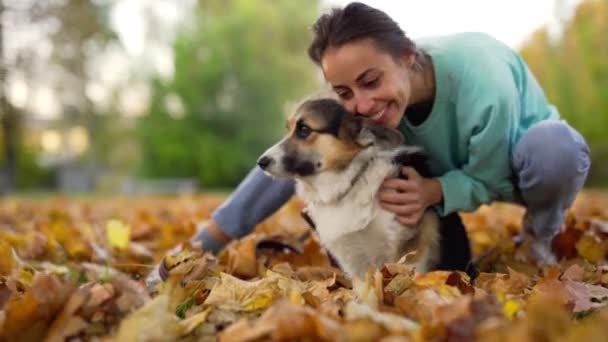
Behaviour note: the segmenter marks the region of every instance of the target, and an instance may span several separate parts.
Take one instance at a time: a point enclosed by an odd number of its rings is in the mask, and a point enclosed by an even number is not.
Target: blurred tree
[[[143,154],[141,168],[142,174],[151,177],[195,177],[202,186],[234,186],[254,164],[259,154],[282,134],[285,118],[285,105],[288,100],[296,100],[313,90],[317,84],[315,68],[305,54],[310,38],[308,28],[317,15],[318,5],[316,1],[206,0],[198,2],[192,19],[179,33],[174,44],[174,76],[169,82],[158,78],[151,81],[152,94],[149,112],[138,121],[137,129]]]
[[[570,21],[565,23],[563,34],[559,39],[552,39],[546,28],[541,29],[533,34],[531,38],[521,49],[521,53],[542,85],[548,97],[558,108],[563,117],[583,134],[590,145],[592,156],[592,164],[588,184],[593,185],[608,185],[608,142],[605,138],[608,130],[608,39],[608,0],[585,0],[577,7],[574,15]]]
[[[104,143],[99,137],[103,135],[106,117],[92,102],[87,93],[87,89],[94,77],[95,69],[91,64],[109,43],[117,39],[109,24],[109,11],[112,4],[107,1],[45,1],[23,0],[3,0],[6,14],[2,20],[6,22],[4,35],[12,38],[8,64],[10,65],[9,74],[24,83],[29,97],[20,112],[27,117],[20,117],[21,126],[13,125],[12,135],[22,136],[21,127],[27,126],[28,122],[39,120],[40,114],[30,105],[37,100],[32,97],[42,90],[48,91],[58,109],[58,119],[52,123],[53,128],[65,132],[77,126],[85,128],[88,148],[84,154],[74,153],[69,146],[62,146],[60,164],[66,161],[87,164],[87,169],[94,174],[99,167]],[[22,150],[24,163],[14,161],[18,179],[28,179],[17,183],[24,185],[35,184],[30,177],[40,176],[43,183],[48,183],[48,174],[36,169],[35,154],[30,150]],[[7,161],[16,159],[15,154],[6,153]],[[6,142],[14,141],[13,145],[17,144],[15,138]],[[19,42],[21,38],[27,43]]]

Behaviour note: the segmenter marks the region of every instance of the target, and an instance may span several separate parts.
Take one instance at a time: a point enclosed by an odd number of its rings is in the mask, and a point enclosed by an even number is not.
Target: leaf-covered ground
[[[523,209],[505,204],[484,207],[475,213],[463,215],[481,271],[474,283],[463,273],[449,272],[416,273],[404,263],[387,264],[381,270],[370,270],[366,279],[349,281],[338,269],[331,267],[330,260],[300,215],[301,203],[294,200],[245,239],[231,243],[217,258],[186,245],[183,252],[167,259],[169,280],[148,291],[144,283],[145,276],[165,252],[195,233],[195,223],[206,218],[222,199],[211,196],[169,198],[39,199],[3,199],[0,203],[0,341],[76,341],[80,340],[157,341],[177,340],[190,341],[324,340],[335,341],[569,341],[603,341],[608,334],[608,262],[608,194],[588,192],[579,197],[568,217],[566,228],[554,241],[554,250],[562,258],[561,265],[541,268],[526,262],[526,246],[515,247],[511,239],[519,230]]]

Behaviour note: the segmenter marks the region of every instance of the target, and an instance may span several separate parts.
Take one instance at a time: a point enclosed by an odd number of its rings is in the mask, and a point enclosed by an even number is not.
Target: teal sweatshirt
[[[510,161],[513,147],[529,127],[542,120],[560,118],[557,109],[548,102],[541,88],[517,52],[488,35],[477,33],[463,33],[418,41],[417,45],[430,55],[434,67],[436,83],[436,94],[431,113],[421,125],[413,126],[404,117],[399,127],[405,137],[406,143],[423,146],[430,156],[430,171],[441,183],[443,194],[443,202],[435,207],[441,216],[457,211],[473,211],[481,205],[495,201],[512,201],[514,196],[513,174]]]

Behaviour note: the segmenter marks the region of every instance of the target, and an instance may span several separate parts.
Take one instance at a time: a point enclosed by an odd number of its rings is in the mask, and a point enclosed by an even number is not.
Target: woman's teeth
[[[371,119],[376,121],[382,118],[387,109],[387,107],[384,108],[384,109],[380,111],[376,114],[371,117]]]

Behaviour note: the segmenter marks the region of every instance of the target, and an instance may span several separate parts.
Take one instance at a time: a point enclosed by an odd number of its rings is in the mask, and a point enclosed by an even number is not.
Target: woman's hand
[[[423,178],[412,167],[405,167],[401,170],[407,177],[407,179],[393,178],[384,181],[378,193],[378,197],[383,208],[396,214],[399,222],[405,225],[418,225],[428,207],[441,202],[442,196],[441,185],[438,180],[430,178]]]

